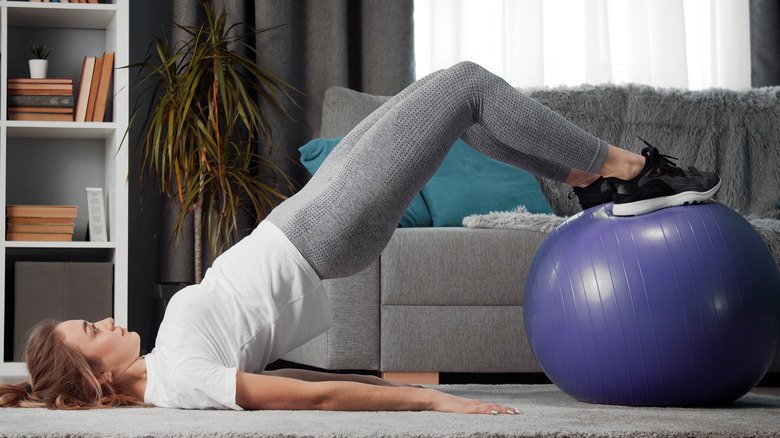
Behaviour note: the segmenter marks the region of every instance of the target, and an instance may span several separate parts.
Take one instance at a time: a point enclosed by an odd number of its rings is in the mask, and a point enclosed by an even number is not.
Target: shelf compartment
[[[7,64],[6,79],[29,78],[29,59],[28,46],[34,42],[45,43],[50,52],[47,76],[51,78],[60,78],[73,80],[74,101],[78,101],[84,57],[97,57],[114,50],[108,48],[115,45],[111,41],[111,32],[105,29],[70,29],[35,27],[21,27],[17,26],[8,28],[6,35],[8,39],[6,53],[2,53]],[[118,89],[115,84],[117,71],[113,72],[104,121],[99,123],[113,122],[113,101]],[[57,123],[47,122],[40,123],[33,125],[21,124],[9,126],[27,126],[38,127],[43,125],[66,126],[72,122],[66,121]],[[9,114],[7,110],[5,120],[9,122]],[[92,121],[86,125],[96,123]]]
[[[7,136],[10,138],[54,138],[77,139],[105,139],[114,134],[116,128],[116,124],[112,122],[60,122],[38,121],[8,121],[4,122],[7,127]],[[125,133],[119,133],[120,136]]]
[[[72,248],[74,243],[85,242],[88,219],[88,211],[86,201],[86,187],[103,187],[106,198],[106,218],[109,225],[115,217],[115,207],[116,203],[111,194],[111,179],[114,174],[111,169],[115,164],[112,153],[108,150],[113,143],[107,140],[98,139],[8,138],[6,152],[7,167],[6,172],[6,205],[74,205],[78,206],[72,242],[43,242],[49,247],[56,243],[66,248]],[[37,247],[39,242],[21,241],[25,247]],[[115,237],[109,232],[109,240],[116,241]],[[7,215],[4,207],[3,216]]]
[[[8,27],[20,26],[66,28],[77,29],[106,29],[114,18],[118,6],[114,4],[87,4],[28,2],[10,2],[5,2],[8,13]]]
[[[71,248],[51,249],[17,248],[6,248],[4,264],[5,270],[5,289],[6,293],[4,315],[6,324],[5,325],[3,358],[5,362],[14,362],[13,348],[14,342],[15,303],[15,265],[16,261],[37,262],[90,262],[115,263],[115,255],[112,249],[75,249]],[[83,293],[90,294],[89,290],[84,290]],[[82,313],[75,317],[81,318]],[[100,315],[104,317],[109,315]]]

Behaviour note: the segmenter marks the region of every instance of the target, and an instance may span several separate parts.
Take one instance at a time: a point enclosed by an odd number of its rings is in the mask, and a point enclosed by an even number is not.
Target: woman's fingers
[[[518,409],[494,403],[490,403],[479,400],[459,397],[438,391],[433,391],[434,398],[431,409],[436,411],[475,414],[488,414],[497,415],[501,414],[508,415],[519,413]]]
[[[512,415],[515,414],[520,413],[516,408],[495,404],[476,401],[474,408],[476,409],[476,413],[493,414],[491,415],[508,414]]]

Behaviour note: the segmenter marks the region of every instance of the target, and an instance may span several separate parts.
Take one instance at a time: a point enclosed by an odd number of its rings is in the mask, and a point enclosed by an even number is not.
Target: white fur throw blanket
[[[530,214],[523,204],[510,211],[500,212],[492,212],[482,215],[472,215],[464,217],[462,223],[464,227],[475,228],[499,228],[526,229],[549,233],[569,217],[546,214]],[[747,216],[746,218],[762,237],[767,244],[774,258],[776,265],[780,266],[780,220],[768,218],[760,218],[753,216]]]

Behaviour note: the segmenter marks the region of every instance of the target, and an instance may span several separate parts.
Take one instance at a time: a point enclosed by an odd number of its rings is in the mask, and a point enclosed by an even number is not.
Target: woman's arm
[[[372,375],[348,374],[343,374],[323,372],[302,369],[286,368],[287,369],[267,370],[262,372],[262,374],[283,377],[292,378],[311,382],[334,381],[349,381],[374,385],[396,387],[422,387],[415,385],[409,385],[388,381]]]
[[[317,410],[323,402],[323,390],[322,383],[304,381],[276,376],[248,373],[238,371],[236,375],[236,404],[246,410],[263,410],[267,409],[278,410]]]
[[[323,387],[320,409],[336,411],[417,411],[432,410],[435,396],[434,390],[405,387],[387,387],[348,381],[329,381],[320,383]]]
[[[444,412],[476,414],[512,414],[516,412],[514,408],[472,399],[463,398],[440,392],[433,389],[408,387],[385,387],[345,381],[328,381],[315,384],[322,385],[318,407],[322,410],[355,411],[415,411],[430,410]]]
[[[386,387],[347,381],[332,381],[310,382],[285,377],[238,372],[236,376],[236,403],[244,409],[303,410],[376,411],[412,411],[431,410],[445,412],[470,413],[508,413],[509,407],[458,397],[427,388],[401,387]]]
[[[236,404],[247,410],[263,409],[284,410],[340,410],[363,411],[398,410],[430,410],[435,397],[435,391],[429,389],[385,387],[348,381],[321,381],[311,382],[277,375],[257,374],[237,372],[236,379]]]

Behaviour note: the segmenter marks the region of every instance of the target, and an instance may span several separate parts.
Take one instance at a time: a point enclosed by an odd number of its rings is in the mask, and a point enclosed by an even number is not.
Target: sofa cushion
[[[317,170],[325,159],[336,146],[343,137],[339,136],[330,138],[316,138],[310,141],[298,149],[301,155],[300,161],[312,176]],[[427,206],[420,193],[418,193],[411,202],[401,219],[399,223],[399,227],[429,227],[433,225],[432,218]]]
[[[396,371],[481,372],[542,372],[534,356],[523,328],[523,306],[401,306],[387,305],[382,307],[381,332],[381,370]]]
[[[332,86],[326,89],[324,97],[320,133],[319,137],[329,137],[344,136],[366,117],[384,103],[392,96],[377,96],[359,92],[345,87]]]
[[[532,258],[546,234],[530,230],[511,230],[454,228],[417,228],[397,229],[380,258],[381,305],[388,305],[517,306],[522,305],[522,290]]]

